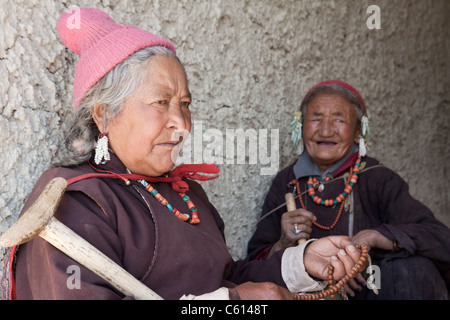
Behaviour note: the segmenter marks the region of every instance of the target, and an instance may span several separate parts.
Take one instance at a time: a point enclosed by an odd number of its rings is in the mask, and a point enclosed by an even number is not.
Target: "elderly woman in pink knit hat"
[[[275,255],[266,261],[233,261],[226,246],[223,221],[199,184],[194,181],[215,178],[200,173],[218,174],[218,168],[213,165],[185,165],[174,168],[173,154],[182,139],[174,133],[189,131],[191,126],[191,114],[189,108],[192,100],[184,70],[171,43],[151,33],[132,26],[117,23],[105,13],[97,9],[76,8],[76,12],[63,13],[58,21],[57,28],[64,45],[81,57],[75,71],[74,86],[75,121],[68,136],[70,152],[64,165],[46,171],[38,181],[23,210],[27,210],[48,182],[55,177],[67,178],[68,187],[55,214],[56,218],[76,232],[164,299],[293,299],[292,292],[312,291],[324,288],[329,278],[327,266],[334,266],[334,279],[338,280],[348,273],[360,256],[360,252],[352,245],[347,237],[332,237],[319,240]],[[39,237],[15,248],[15,284],[11,298],[24,299],[129,299],[108,282],[70,258]],[[66,285],[71,274],[66,270],[75,264],[80,270],[79,287]]]

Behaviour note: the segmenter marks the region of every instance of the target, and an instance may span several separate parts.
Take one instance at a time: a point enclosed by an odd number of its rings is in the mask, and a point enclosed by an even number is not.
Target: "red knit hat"
[[[76,7],[70,11],[61,14],[57,22],[57,30],[64,44],[72,51],[81,57],[76,67],[75,72],[73,88],[74,102],[74,108],[77,109],[84,96],[95,83],[118,64],[135,52],[146,47],[153,46],[165,46],[176,54],[175,48],[172,43],[149,32],[130,25],[118,24],[107,14],[99,9],[89,8],[80,8]]]
[[[352,86],[345,82],[338,80],[328,80],[321,82],[312,87],[305,96],[303,100],[303,101],[307,99],[307,98],[311,93],[314,90],[319,87],[330,84],[334,84],[345,88],[352,92],[358,99],[361,103],[363,108],[364,114],[367,115],[367,112],[365,102],[359,92]]]

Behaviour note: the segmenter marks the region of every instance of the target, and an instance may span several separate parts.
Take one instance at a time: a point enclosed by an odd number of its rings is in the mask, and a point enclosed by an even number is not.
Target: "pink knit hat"
[[[70,11],[61,14],[57,22],[57,29],[63,43],[72,51],[81,57],[76,67],[73,87],[74,103],[74,108],[77,109],[84,96],[94,84],[119,63],[135,52],[146,47],[153,46],[165,46],[176,54],[175,48],[169,41],[159,37],[149,32],[130,25],[118,24],[107,14],[99,9],[89,8],[80,8],[76,7]]]

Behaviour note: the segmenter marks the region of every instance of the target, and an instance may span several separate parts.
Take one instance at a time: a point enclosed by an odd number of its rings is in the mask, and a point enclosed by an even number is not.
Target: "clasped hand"
[[[328,266],[331,264],[334,268],[334,276],[336,281],[340,280],[344,276],[349,273],[360,257],[361,253],[351,242],[350,238],[346,236],[330,236],[310,242],[305,249],[304,254],[304,261],[305,269],[311,277],[322,280],[326,280],[328,275]],[[292,294],[286,289],[272,283],[259,283],[247,282],[236,287],[230,290],[230,298],[246,300],[289,300],[293,299]]]

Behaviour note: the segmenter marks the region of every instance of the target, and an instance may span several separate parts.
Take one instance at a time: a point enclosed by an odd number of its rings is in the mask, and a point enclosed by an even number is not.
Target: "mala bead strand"
[[[330,264],[328,268],[328,277],[327,279],[328,285],[327,289],[323,291],[318,293],[296,294],[292,294],[295,301],[296,300],[319,300],[328,297],[335,300],[335,294],[345,285],[358,274],[363,271],[368,255],[368,250],[365,245],[361,244],[362,245],[354,245],[361,250],[361,254],[360,258],[357,263],[353,266],[352,270],[348,273],[339,281],[335,284],[334,275],[334,267]]]

